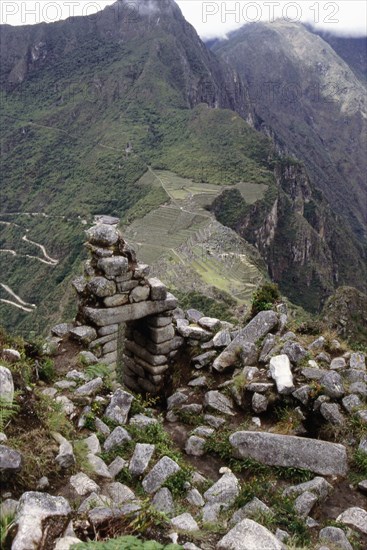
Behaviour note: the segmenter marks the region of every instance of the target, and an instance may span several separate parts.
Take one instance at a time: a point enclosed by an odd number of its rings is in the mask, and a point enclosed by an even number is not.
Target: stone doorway
[[[118,220],[102,217],[87,233],[87,246],[92,256],[85,264],[84,275],[73,282],[79,296],[79,308],[76,322],[79,326],[75,329],[84,334],[90,350],[99,358],[100,362],[109,366],[112,375],[123,379],[118,380],[134,391],[156,395],[162,394],[163,390],[172,374],[173,359],[183,343],[183,338],[176,334],[172,316],[177,304],[175,297],[168,292],[164,284],[156,278],[149,278],[150,266],[139,263],[136,258],[135,253],[123,238],[117,227]]]

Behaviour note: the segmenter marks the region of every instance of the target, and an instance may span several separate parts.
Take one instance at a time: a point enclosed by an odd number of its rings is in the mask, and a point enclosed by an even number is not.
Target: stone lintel
[[[165,301],[148,301],[130,304],[114,308],[104,309],[100,309],[88,307],[83,308],[83,312],[88,321],[92,322],[99,327],[119,323],[141,319],[151,315],[175,309],[177,306],[177,299],[169,293]]]

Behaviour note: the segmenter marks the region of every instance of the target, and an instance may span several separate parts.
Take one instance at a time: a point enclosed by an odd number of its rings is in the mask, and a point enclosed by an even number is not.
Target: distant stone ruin
[[[123,382],[130,390],[156,395],[162,392],[170,377],[173,360],[184,340],[181,336],[176,335],[172,314],[177,306],[177,300],[157,278],[149,278],[150,267],[138,262],[134,251],[123,238],[117,227],[118,219],[105,216],[99,218],[94,226],[87,231],[87,246],[92,256],[85,264],[85,274],[74,281],[80,302],[76,322],[77,326],[71,331],[72,335],[88,346],[101,363],[108,365],[114,376],[121,366]]]

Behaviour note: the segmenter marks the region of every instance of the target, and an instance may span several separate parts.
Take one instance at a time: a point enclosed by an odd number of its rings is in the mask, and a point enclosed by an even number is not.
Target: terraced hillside
[[[201,203],[210,204],[226,187],[202,183],[197,183],[168,171],[150,169],[150,177],[155,177],[155,182],[150,179],[150,185],[161,185],[169,201],[148,213],[124,228],[124,234],[138,252],[139,258],[151,265],[155,274],[163,279],[171,288],[186,292],[194,290],[216,297],[219,290],[230,296],[240,305],[248,305],[255,287],[262,281],[265,269],[259,270],[261,264],[257,252],[230,229],[226,228],[214,219],[213,215],[204,209]],[[265,186],[258,184],[246,184],[240,183],[233,187],[242,188],[242,196],[251,203],[262,196]]]

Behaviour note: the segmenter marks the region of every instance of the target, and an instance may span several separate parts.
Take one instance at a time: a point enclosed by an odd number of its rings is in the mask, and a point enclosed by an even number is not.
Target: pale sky
[[[367,36],[367,2],[363,0],[341,0],[333,2],[329,1],[301,0],[294,2],[286,0],[258,0],[254,1],[244,0],[233,1],[229,0],[176,0],[187,20],[192,24],[203,39],[218,37],[225,37],[227,33],[249,22],[260,21],[271,22],[280,17],[293,21],[309,22],[316,27],[340,35]],[[45,21],[49,23],[75,15],[90,15],[98,12],[107,6],[113,4],[116,0],[1,0],[0,9],[0,22],[12,25],[26,25]],[[138,10],[138,0],[125,0],[132,8]],[[148,5],[153,0],[147,0]]]

